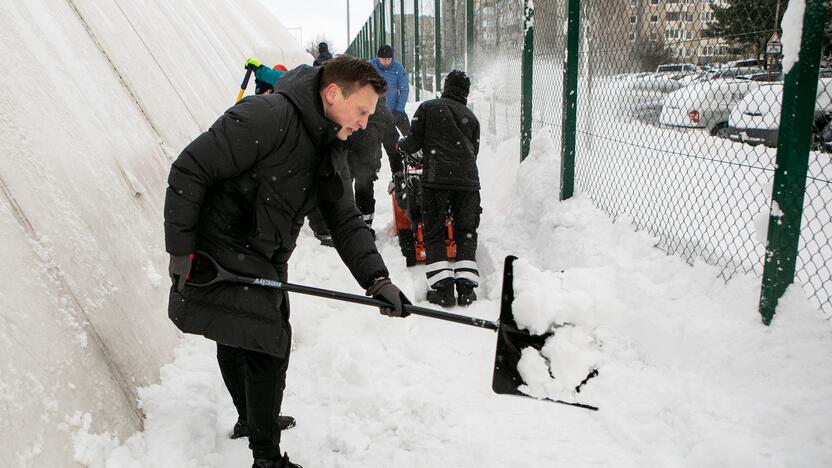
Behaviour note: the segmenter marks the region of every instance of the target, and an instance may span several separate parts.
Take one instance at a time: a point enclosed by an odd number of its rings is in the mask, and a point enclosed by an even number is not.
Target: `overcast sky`
[[[347,35],[347,0],[262,0],[271,7],[285,27],[302,40],[302,46],[322,34],[330,40],[330,48],[332,52],[343,53],[348,44]],[[378,0],[349,0],[350,10],[350,33],[354,36],[358,30],[371,13],[374,3]]]

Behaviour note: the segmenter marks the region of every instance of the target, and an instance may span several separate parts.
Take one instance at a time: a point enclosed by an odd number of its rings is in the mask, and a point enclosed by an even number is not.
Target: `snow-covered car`
[[[621,97],[628,103],[630,116],[636,120],[650,124],[656,124],[665,98],[670,93],[685,87],[688,82],[688,77],[697,75],[689,73],[655,73],[631,79]]]
[[[721,68],[714,71],[709,74],[708,79],[712,80],[745,78],[748,79],[752,76],[764,73],[767,71],[761,68],[737,67],[724,67],[726,68]]]
[[[675,74],[682,73],[692,73],[698,70],[697,66],[691,63],[673,63],[671,64],[661,64],[657,66],[656,73],[671,73]]]
[[[766,83],[753,90],[738,103],[731,113],[727,130],[728,138],[734,141],[747,143],[753,145],[763,144],[770,147],[777,147],[784,83]],[[822,146],[822,131],[827,127],[832,116],[832,78],[821,78],[818,82],[817,99],[816,97],[812,132],[813,136],[813,149],[820,150]]]
[[[820,141],[823,149],[823,151],[832,153],[832,120],[826,125],[826,126],[821,133],[820,137]]]
[[[724,137],[730,113],[736,104],[749,92],[759,86],[758,82],[746,80],[717,80],[697,82],[670,93],[664,99],[659,120],[660,126],[678,128],[695,128],[704,129],[713,135]]]

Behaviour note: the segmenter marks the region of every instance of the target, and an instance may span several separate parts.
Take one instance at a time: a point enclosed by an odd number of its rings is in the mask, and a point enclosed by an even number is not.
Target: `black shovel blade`
[[[541,350],[546,340],[552,334],[538,335],[532,335],[526,331],[518,330],[512,311],[512,304],[514,299],[513,282],[513,262],[518,258],[513,256],[507,256],[504,265],[501,305],[492,388],[495,393],[528,396],[517,388],[524,383],[517,369],[521,356],[522,349],[531,346],[537,350]]]
[[[518,258],[513,256],[507,256],[505,260],[503,279],[500,316],[498,324],[498,333],[492,386],[492,390],[497,394],[514,395],[535,398],[520,391],[519,388],[524,382],[517,368],[523,349],[530,346],[540,352],[546,341],[553,334],[533,335],[526,331],[519,330],[513,317],[512,304],[514,299],[513,280],[513,262]],[[597,411],[598,407],[580,403],[560,400],[546,399],[556,403]],[[580,391],[580,387],[588,380],[599,373],[595,370],[575,389]]]

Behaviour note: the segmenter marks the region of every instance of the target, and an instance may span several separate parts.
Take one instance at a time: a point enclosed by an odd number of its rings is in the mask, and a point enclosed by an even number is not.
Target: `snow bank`
[[[237,1],[128,2],[77,0],[59,3],[42,0],[0,4],[0,61],[5,68],[0,80],[0,238],[3,247],[0,281],[0,466],[68,466],[73,458],[72,435],[79,425],[122,438],[143,426],[136,388],[157,382],[159,366],[171,360],[179,336],[166,318],[167,286],[161,215],[167,171],[173,156],[232,103],[242,77],[242,62],[250,55],[292,66],[308,59],[278,21],[255,0]]]

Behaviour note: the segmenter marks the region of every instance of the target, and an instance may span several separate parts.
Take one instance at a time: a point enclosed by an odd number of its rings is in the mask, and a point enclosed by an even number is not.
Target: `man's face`
[[[341,140],[345,140],[355,131],[366,128],[368,119],[375,109],[378,100],[378,96],[372,86],[368,84],[354,90],[348,97],[344,97],[339,86],[333,83],[322,90],[322,97],[325,103],[325,116],[342,127],[336,136]]]
[[[394,58],[379,58],[379,61],[381,65],[385,68],[389,68],[392,63],[393,59]]]

